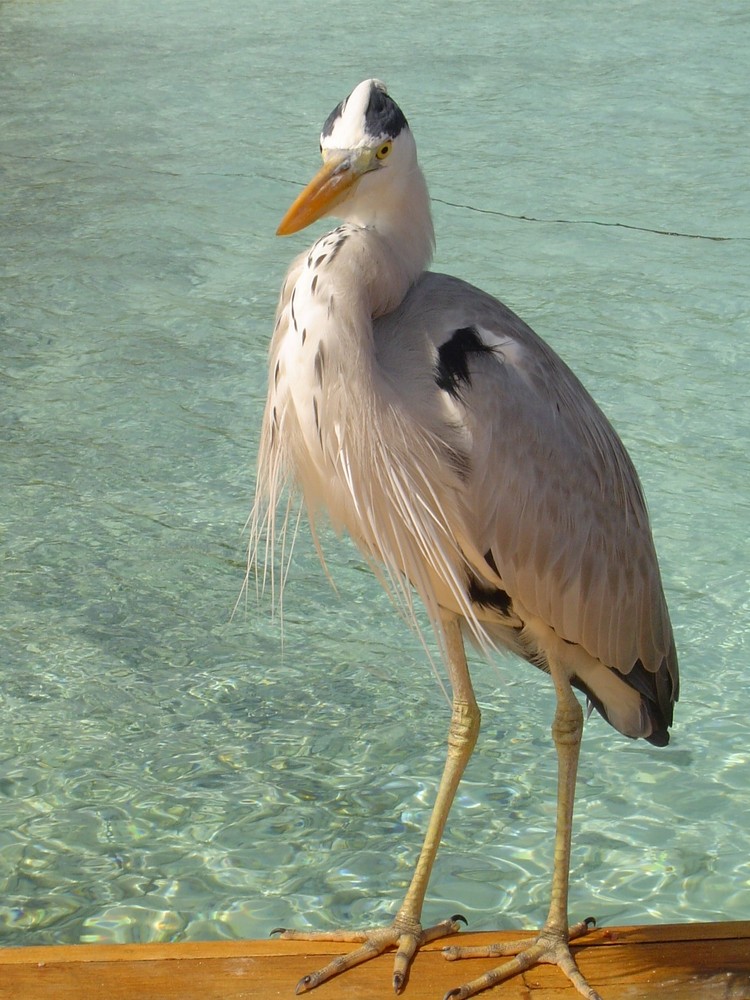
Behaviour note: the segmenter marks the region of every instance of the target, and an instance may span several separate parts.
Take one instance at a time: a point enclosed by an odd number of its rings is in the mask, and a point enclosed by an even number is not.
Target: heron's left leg
[[[458,618],[446,613],[441,621],[453,694],[451,722],[449,728],[447,757],[425,838],[409,888],[402,904],[391,925],[351,932],[302,932],[279,929],[285,939],[306,940],[352,941],[360,943],[360,947],[348,954],[340,956],[321,969],[306,976],[299,982],[296,992],[301,993],[310,990],[338,974],[379,955],[389,947],[397,947],[393,976],[394,991],[399,994],[405,986],[411,961],[419,948],[424,944],[459,930],[459,917],[453,917],[425,930],[421,924],[421,912],[430,876],[449,812],[460,780],[475,745],[480,725],[480,714],[471,683]]]
[[[513,958],[485,974],[447,993],[444,1000],[465,1000],[539,963],[557,964],[581,995],[590,1000],[601,1000],[599,994],[587,983],[570,952],[569,941],[583,934],[593,922],[590,918],[569,928],[567,911],[573,811],[577,770],[583,723],[582,709],[572,690],[567,674],[559,665],[550,664],[557,697],[557,705],[552,727],[552,734],[558,756],[558,792],[553,875],[550,907],[545,925],[535,939],[510,942],[486,947],[453,947],[444,949],[444,956],[450,960],[474,957],[492,957],[515,954]]]

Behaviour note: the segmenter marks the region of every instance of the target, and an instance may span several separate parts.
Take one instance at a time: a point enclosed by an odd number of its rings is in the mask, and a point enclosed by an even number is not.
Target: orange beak
[[[315,176],[295,200],[286,213],[277,229],[277,235],[283,236],[292,234],[301,230],[332,211],[334,207],[342,201],[362,174],[370,169],[371,155],[358,155],[358,151],[342,150],[327,151],[324,164]]]

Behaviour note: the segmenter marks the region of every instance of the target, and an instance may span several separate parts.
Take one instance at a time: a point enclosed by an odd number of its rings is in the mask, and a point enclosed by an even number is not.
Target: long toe
[[[544,930],[535,940],[525,942],[525,947],[514,957],[497,967],[445,994],[444,1000],[466,1000],[513,977],[537,964],[555,964],[563,972],[579,994],[589,1000],[601,1000],[600,996],[588,983],[575,962],[566,939],[563,935]],[[445,957],[451,960],[474,957],[490,957],[516,950],[519,941],[487,948],[456,948],[444,949]],[[573,928],[574,936],[578,936],[588,930],[589,923],[585,921]]]
[[[353,951],[336,957],[325,966],[304,976],[296,986],[297,995],[308,992],[332,978],[376,957],[392,946],[396,948],[393,976],[393,987],[396,994],[401,993],[406,985],[412,960],[420,947],[427,943],[457,932],[465,918],[457,915],[423,930],[417,921],[410,921],[408,926],[397,919],[391,926],[351,931],[328,931],[324,932],[290,931],[278,927],[273,933],[280,933],[283,939],[294,940],[340,942],[351,942],[359,944]]]

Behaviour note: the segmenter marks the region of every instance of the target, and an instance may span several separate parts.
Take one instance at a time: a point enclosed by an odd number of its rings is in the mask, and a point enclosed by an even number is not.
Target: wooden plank
[[[0,999],[5,1000],[227,1000],[291,1000],[297,980],[335,955],[347,951],[347,945],[273,940],[264,941],[202,942],[136,945],[83,945],[0,949]],[[750,1000],[750,922],[603,928],[591,932],[574,950],[581,969],[606,1000]],[[496,964],[490,959],[447,963],[440,954],[441,942],[436,942],[417,956],[403,1000],[440,1000],[448,990]],[[385,955],[318,988],[312,996],[324,1000],[380,1000],[391,995],[392,955]],[[539,966],[486,994],[488,1000],[574,1000],[578,996],[555,967]],[[459,938],[466,944],[483,944],[518,937],[510,932],[462,933]]]

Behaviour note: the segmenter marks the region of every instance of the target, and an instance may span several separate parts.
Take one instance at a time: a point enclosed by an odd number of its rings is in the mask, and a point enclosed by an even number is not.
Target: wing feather
[[[454,411],[463,433],[468,462],[463,508],[468,536],[478,552],[489,552],[511,600],[547,623],[563,639],[581,646],[592,656],[626,675],[637,662],[654,673],[673,655],[674,646],[642,489],[632,462],[606,417],[570,369],[521,319],[495,299],[457,279],[429,272],[425,274],[394,313],[375,324],[381,364],[416,387],[418,364],[424,370],[424,357],[414,358],[414,371],[404,372],[406,331],[413,351],[436,350],[457,330],[473,327],[488,349],[472,353]]]

